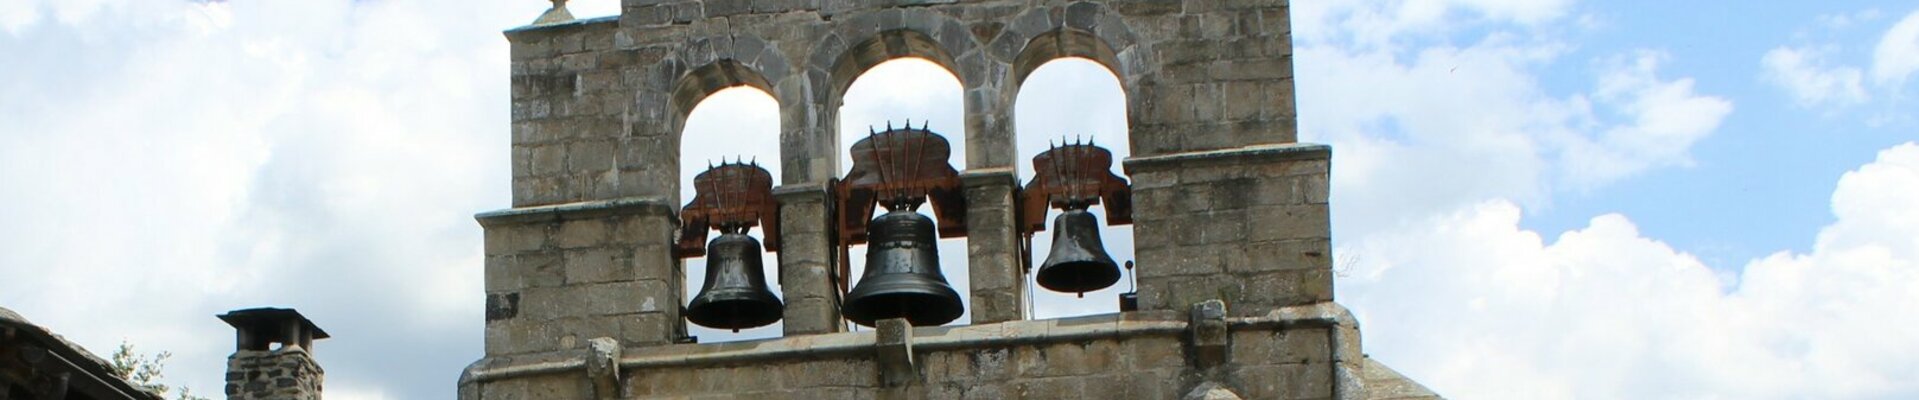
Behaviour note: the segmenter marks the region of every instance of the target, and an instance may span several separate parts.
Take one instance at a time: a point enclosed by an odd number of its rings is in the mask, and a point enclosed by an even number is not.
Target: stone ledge
[[[1143,311],[1058,319],[1013,321],[991,324],[944,327],[918,327],[912,329],[914,351],[919,353],[1062,343],[1111,338],[1160,337],[1182,337],[1188,331],[1188,314],[1175,311]],[[683,344],[625,349],[619,364],[622,369],[686,368],[783,360],[874,357],[874,346],[879,337],[872,331],[797,336],[713,344]],[[467,368],[461,379],[463,385],[530,376],[577,372],[586,368],[583,350],[564,350],[552,352],[496,357],[479,360]],[[1224,318],[1227,325],[1232,331],[1282,330],[1295,328],[1338,327],[1356,329],[1356,322],[1348,310],[1333,301],[1280,308],[1258,316]],[[1335,361],[1345,361],[1336,354]]]
[[[835,184],[836,180],[830,180],[826,182],[817,182],[779,185],[773,188],[772,195],[781,203],[804,200],[809,201],[829,196],[831,191]]]
[[[503,32],[511,39],[516,39],[520,36],[535,33],[557,32],[569,29],[604,23],[618,23],[620,16],[609,16],[579,19],[564,22],[548,24],[528,25],[509,29]]]
[[[1166,169],[1176,166],[1188,166],[1249,161],[1325,160],[1331,158],[1331,149],[1329,145],[1306,143],[1289,143],[1273,145],[1259,145],[1228,149],[1189,152],[1155,156],[1127,158],[1123,163],[1127,174],[1135,174],[1148,170]]]
[[[660,198],[622,198],[618,199],[580,202],[540,206],[522,207],[479,213],[474,216],[482,227],[554,222],[626,215],[655,215],[674,216],[677,212],[677,207]]]
[[[993,185],[1003,185],[1016,187],[1019,183],[1014,169],[1009,167],[1002,168],[968,169],[960,174],[963,187],[975,187]]]

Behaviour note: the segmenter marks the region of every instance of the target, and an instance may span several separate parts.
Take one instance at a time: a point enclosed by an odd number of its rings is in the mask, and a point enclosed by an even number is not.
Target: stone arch
[[[770,96],[775,93],[773,86],[765,77],[752,68],[736,60],[726,59],[711,63],[687,73],[674,86],[669,98],[674,118],[670,127],[676,130],[682,129],[687,115],[702,101],[708,96],[723,89],[741,86],[749,86],[765,92]]]
[[[1028,76],[1040,67],[1051,61],[1063,58],[1082,58],[1091,60],[1103,66],[1116,77],[1120,78],[1122,89],[1126,88],[1126,67],[1121,64],[1114,48],[1090,32],[1068,27],[1042,33],[1030,39],[1022,51],[1012,60],[1007,90],[1015,94]]]
[[[970,91],[981,82],[993,79],[984,67],[983,46],[974,36],[969,26],[950,15],[927,8],[914,7],[853,11],[833,16],[833,23],[819,36],[814,38],[809,57],[797,73],[804,76],[786,83],[801,90],[781,94],[782,105],[789,108],[788,122],[803,122],[801,130],[790,130],[782,139],[782,153],[809,155],[801,164],[788,163],[785,183],[820,182],[836,177],[839,172],[838,110],[846,90],[865,71],[888,60],[907,57],[923,58],[940,65],[960,81],[963,89]],[[975,138],[982,136],[969,121],[961,134],[967,142],[955,144],[975,148]],[[977,112],[969,95],[965,108],[969,119]],[[969,159],[976,152],[968,151]]]
[[[928,60],[943,67],[965,86],[968,80],[959,73],[955,59],[938,45],[936,40],[921,32],[908,29],[897,29],[877,33],[872,37],[850,46],[838,56],[828,70],[831,78],[826,105],[830,107],[841,107],[846,90],[865,72],[882,63],[901,58],[919,58]]]
[[[696,106],[710,95],[723,89],[744,86],[763,91],[783,105],[772,83],[760,70],[736,59],[724,58],[708,62],[687,71],[679,59],[667,59],[660,63],[655,72],[659,76],[678,76],[667,84],[641,91],[639,103],[660,105],[651,109],[641,107],[634,110],[635,117],[626,118],[630,131],[639,131],[644,137],[648,129],[643,124],[658,124],[660,131],[654,131],[654,149],[650,153],[661,156],[655,163],[658,169],[650,172],[653,177],[650,181],[665,186],[655,189],[657,193],[678,202],[680,189],[680,157],[686,120]]]
[[[999,101],[1005,106],[1003,115],[1009,128],[1014,118],[1013,106],[1021,86],[1029,75],[1048,62],[1062,58],[1085,58],[1103,66],[1118,79],[1128,112],[1128,130],[1137,125],[1133,110],[1138,110],[1143,97],[1135,93],[1138,83],[1150,68],[1139,59],[1145,51],[1125,18],[1101,3],[1080,2],[1062,6],[1034,8],[1016,17],[1006,30],[989,45],[1007,64],[1004,85],[999,91]],[[1009,154],[1017,154],[1016,149],[1009,149]],[[1018,49],[1010,52],[1002,49]]]
[[[923,10],[894,10],[852,16],[844,23],[818,40],[806,69],[806,81],[810,91],[806,104],[810,109],[809,117],[818,119],[813,125],[819,127],[802,138],[785,138],[782,148],[815,154],[810,179],[818,182],[837,176],[840,169],[837,156],[840,149],[838,113],[847,90],[865,72],[882,63],[901,58],[922,58],[940,66],[957,79],[964,90],[973,87],[982,74],[967,74],[966,60],[955,56],[954,50],[973,55],[979,46],[964,25],[939,13]],[[973,138],[980,136],[967,125],[957,145],[974,148]],[[973,114],[972,102],[966,101],[967,113]],[[975,151],[966,151],[970,159]]]
[[[782,84],[792,76],[792,64],[774,43],[747,33],[717,33],[679,39],[677,45],[634,50],[631,57],[646,58],[649,52],[664,50],[652,68],[629,72],[627,79],[634,86],[634,106],[622,120],[630,140],[650,142],[653,149],[632,157],[671,160],[664,168],[645,172],[647,185],[665,185],[645,190],[648,194],[668,196],[676,201],[679,190],[679,158],[686,120],[693,108],[711,94],[727,88],[746,86],[765,92],[783,108],[794,101],[790,97],[782,95]],[[789,121],[781,120],[781,131],[792,129]],[[789,153],[782,150],[778,157],[787,158]]]

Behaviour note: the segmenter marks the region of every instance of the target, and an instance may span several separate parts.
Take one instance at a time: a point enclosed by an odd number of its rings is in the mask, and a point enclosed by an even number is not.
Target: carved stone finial
[[[532,25],[544,25],[562,23],[572,21],[575,19],[565,7],[567,0],[552,0],[553,7],[541,15]]]

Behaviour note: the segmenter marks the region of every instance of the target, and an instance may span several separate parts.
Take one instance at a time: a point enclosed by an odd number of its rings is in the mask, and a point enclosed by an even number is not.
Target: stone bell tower
[[[1288,0],[974,0],[625,0],[620,16],[574,21],[560,3],[530,26],[511,29],[512,208],[476,215],[485,233],[485,357],[468,367],[459,382],[461,399],[841,398],[1430,399],[1439,397],[1362,354],[1357,323],[1334,299],[1328,192],[1330,147],[1297,142]],[[953,72],[964,87],[965,131],[947,134],[968,150],[940,212],[942,233],[967,239],[970,320],[947,326],[911,326],[906,319],[879,319],[874,331],[844,332],[844,248],[848,245],[846,176],[839,176],[838,107],[853,79],[881,62],[904,57],[924,58]],[[1041,190],[1023,189],[1015,176],[1015,136],[1058,132],[1014,132],[1012,106],[1021,82],[1043,63],[1066,56],[1090,59],[1115,73],[1127,98],[1130,155],[1121,175],[1100,185],[1126,189],[1106,199],[1130,202],[1138,280],[1136,310],[1047,321],[1031,319],[1022,309],[1033,275],[1025,266],[1034,211],[1022,211]],[[680,135],[689,111],[710,93],[740,85],[771,93],[781,106],[780,167],[762,232],[777,245],[782,338],[703,345],[687,341],[681,256]]]

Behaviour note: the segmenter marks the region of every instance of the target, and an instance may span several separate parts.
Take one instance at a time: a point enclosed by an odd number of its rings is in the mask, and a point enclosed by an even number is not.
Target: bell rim
[[[739,299],[712,301],[697,301],[688,305],[684,316],[687,321],[703,327],[718,329],[744,329],[761,327],[770,325],[783,319],[784,309],[784,304],[774,298],[756,298],[752,299]],[[744,303],[751,306],[772,305],[775,312],[768,314],[761,318],[744,318],[742,324],[726,324],[722,313],[716,312],[702,312],[697,310],[715,307],[722,307],[730,303]],[[760,314],[753,314],[749,316],[760,316]]]
[[[1085,293],[1109,288],[1115,285],[1122,277],[1118,264],[1100,261],[1074,261],[1044,267],[1035,272],[1035,283],[1044,288],[1053,291],[1063,293]],[[1100,279],[1094,280],[1073,279],[1068,281],[1096,282],[1096,284],[1081,285],[1058,285],[1059,279],[1048,279],[1049,276],[1070,276],[1081,277],[1089,275],[1086,270],[1096,271]]]
[[[842,316],[848,320],[862,326],[872,327],[880,320],[889,318],[871,314],[879,312],[864,304],[884,297],[907,296],[925,299],[933,299],[940,307],[922,307],[912,308],[917,312],[941,312],[918,320],[939,322],[925,324],[911,323],[915,326],[937,326],[952,322],[964,315],[964,304],[956,292],[950,288],[944,288],[943,293],[932,293],[924,291],[906,291],[887,293],[867,293],[854,297],[853,292],[849,292],[848,301],[841,306]],[[907,316],[889,317],[892,318],[906,318],[911,322],[916,319]],[[851,299],[861,299],[866,301],[855,301]],[[942,294],[950,294],[950,297]]]

